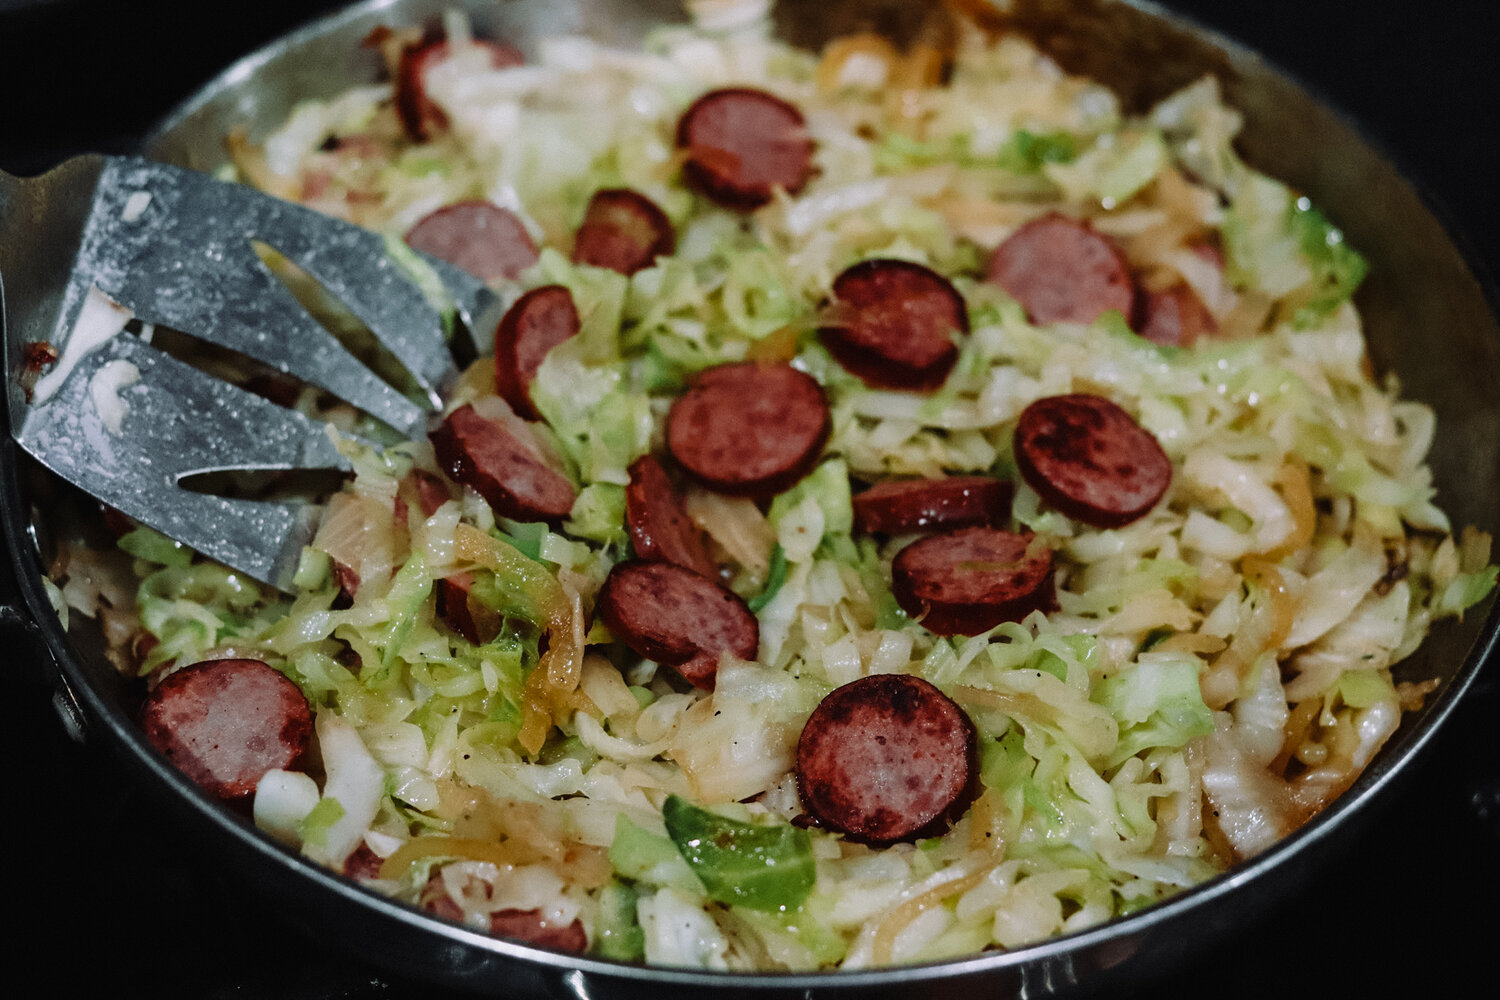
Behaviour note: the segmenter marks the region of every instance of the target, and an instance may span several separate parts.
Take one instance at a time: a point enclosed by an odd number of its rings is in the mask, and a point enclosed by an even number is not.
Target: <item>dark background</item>
[[[438,995],[359,965],[290,930],[279,916],[240,894],[194,844],[178,842],[157,811],[100,752],[70,741],[50,706],[50,689],[21,648],[0,652],[14,701],[0,744],[9,925],[5,940],[12,977],[37,980],[55,995],[93,995],[124,986],[173,997],[432,997]],[[1500,764],[1493,735],[1500,699],[1493,665],[1446,731],[1359,837],[1347,840],[1329,866],[1198,963],[1165,972],[1165,995],[1301,998],[1467,987],[1490,980],[1500,886]],[[1488,5],[1470,2],[1315,0],[1177,0],[1165,4],[1259,50],[1351,117],[1408,172],[1485,272],[1500,264],[1500,115]],[[230,62],[291,26],[337,5],[323,0],[264,0],[248,5],[115,0],[0,0],[0,169],[30,175],[80,150],[126,151],[145,128]]]

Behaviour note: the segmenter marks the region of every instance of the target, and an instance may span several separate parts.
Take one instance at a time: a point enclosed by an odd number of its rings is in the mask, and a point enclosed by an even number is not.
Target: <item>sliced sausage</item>
[[[452,55],[452,45],[445,39],[432,39],[403,48],[398,64],[395,85],[395,105],[398,117],[407,136],[414,142],[423,142],[447,125],[447,117],[441,107],[429,98],[426,92],[426,72]],[[522,64],[525,58],[518,50],[493,41],[473,40],[470,44],[483,47],[493,68],[501,68]]]
[[[491,916],[490,935],[517,940],[533,946],[574,954],[583,954],[587,948],[587,934],[581,921],[577,919],[566,925],[550,924],[539,910],[506,909],[494,912]]]
[[[581,922],[576,919],[566,926],[549,923],[540,910],[503,909],[490,914],[489,933],[493,936],[516,940],[538,947],[581,955],[587,949],[587,933]],[[463,911],[445,890],[440,875],[434,874],[423,893],[422,907],[437,917],[459,923],[465,923]]]
[[[473,581],[472,573],[461,573],[434,580],[435,610],[438,618],[448,625],[449,629],[473,644],[479,644],[477,629],[468,608],[468,594]]]
[[[1014,488],[1010,482],[985,476],[955,476],[939,479],[892,480],[876,484],[852,497],[855,530],[860,533],[896,535],[919,531],[927,532],[979,525],[999,526],[1008,519]]]
[[[365,841],[361,841],[343,862],[342,874],[356,881],[365,882],[379,879],[384,860],[371,849]]]
[[[778,188],[795,195],[811,177],[813,144],[806,131],[803,115],[795,105],[764,91],[748,88],[723,88],[701,95],[679,119],[675,143],[687,153],[683,169],[687,183],[714,202],[735,210],[750,211],[769,202]]]
[[[625,493],[626,522],[636,557],[649,561],[663,561],[678,564],[710,578],[718,572],[709,556],[700,531],[687,514],[680,496],[655,456],[647,455],[636,460],[629,468],[630,480]]]
[[[979,791],[976,729],[965,712],[932,684],[913,675],[877,673],[846,684],[826,696],[809,717],[799,740],[796,757],[796,778],[803,808],[820,825],[843,833],[850,840],[877,846],[941,835],[970,806]]]
[[[398,500],[405,502],[401,494],[409,492],[417,504],[424,518],[429,518],[445,503],[450,499],[449,488],[441,477],[422,469],[413,469],[398,487]]]
[[[1005,621],[1020,621],[1035,610],[1049,611],[1055,604],[1052,551],[1035,543],[1034,536],[985,527],[972,527],[931,535],[902,548],[892,560],[892,593],[903,610],[933,633],[946,636],[980,634]]]
[[[413,482],[418,503],[424,517],[431,517],[450,497],[447,487],[440,477],[424,470],[413,470],[409,477]]]
[[[819,331],[821,340],[840,364],[867,384],[879,388],[931,390],[941,386],[959,357],[955,336],[969,332],[969,319],[964,299],[946,278],[919,264],[895,259],[868,259],[845,270],[835,280],[831,291],[836,302]]]
[[[411,500],[415,502],[424,519],[432,516],[450,497],[447,484],[441,477],[422,469],[413,469],[398,485],[398,491],[393,500],[393,523],[403,529],[407,526]]]
[[[519,521],[559,521],[569,513],[576,496],[572,482],[548,464],[532,443],[521,439],[517,430],[481,416],[469,403],[452,412],[429,436],[439,464],[454,481],[475,489],[497,514]]]
[[[597,190],[591,197],[576,235],[572,258],[574,262],[607,268],[628,276],[652,264],[657,257],[671,254],[675,246],[675,231],[665,213],[649,198],[631,189],[618,188]]]
[[[331,610],[345,610],[351,607],[359,589],[361,578],[357,569],[334,558],[331,562],[332,574],[338,585],[338,591],[331,604]]]
[[[414,224],[405,237],[407,245],[446,261],[483,281],[515,278],[539,259],[537,249],[522,221],[515,213],[484,200],[470,200],[447,205],[430,213]]]
[[[475,579],[472,572],[462,572],[434,580],[435,609],[438,616],[450,629],[473,645],[482,645],[491,641],[499,634],[503,623],[500,614],[471,598],[471,592]]]
[[[532,420],[541,419],[531,399],[530,385],[547,354],[554,347],[576,334],[580,328],[580,320],[570,291],[562,285],[546,285],[524,293],[506,312],[496,327],[494,346],[497,391],[519,416]]]
[[[287,677],[261,660],[224,658],[189,665],[164,678],[145,699],[140,719],[147,739],[183,773],[210,794],[227,801],[245,800],[253,794],[261,778],[270,770],[301,768],[313,731],[312,711],[298,686]]]
[[[1085,223],[1056,213],[1049,213],[1020,227],[994,250],[988,265],[988,279],[1004,289],[1023,306],[1032,322],[1039,324],[1061,322],[1090,323],[1108,310],[1118,311],[1129,323],[1136,318],[1136,285],[1124,257],[1111,240]]]
[[[708,577],[672,563],[629,560],[613,567],[598,595],[596,607],[601,620],[625,645],[641,656],[669,666],[695,687],[712,690],[721,653],[726,651],[743,660],[755,660],[759,644],[758,621],[739,596]]]
[[[1172,463],[1154,436],[1117,405],[1104,398],[1086,393],[1043,398],[1029,405],[1020,415],[1014,437],[1014,458],[1024,480],[1048,503],[1069,517],[1099,528],[1119,528],[1146,514],[1161,498],[1172,481]]]
[[[747,362],[706,369],[695,377],[687,391],[673,403],[666,422],[666,447],[689,476],[713,491],[732,496],[765,497],[783,491],[805,476],[816,464],[831,430],[828,402],[821,386],[810,376],[786,364]]]
[[[1161,345],[1185,347],[1190,346],[1200,337],[1213,334],[1217,329],[1216,321],[1196,293],[1185,284],[1179,284],[1160,292],[1147,292],[1142,299],[1143,316],[1139,332],[1145,338]]]

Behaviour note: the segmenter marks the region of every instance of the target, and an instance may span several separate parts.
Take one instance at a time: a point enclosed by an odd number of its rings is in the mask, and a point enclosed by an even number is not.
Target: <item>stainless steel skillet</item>
[[[1249,898],[1264,895],[1298,877],[1316,855],[1349,840],[1351,821],[1408,765],[1406,757],[1453,708],[1451,697],[1477,670],[1477,659],[1465,660],[1465,650],[1476,641],[1478,654],[1492,641],[1476,615],[1465,627],[1437,637],[1426,658],[1411,666],[1411,676],[1448,675],[1449,689],[1417,720],[1347,801],[1293,841],[1230,878],[1142,918],[1043,948],[936,969],[929,968],[833,981],[733,981],[585,966],[585,979],[521,948],[403,925],[403,914],[384,913],[380,904],[253,842],[190,794],[186,795],[186,828],[222,844],[227,858],[250,863],[278,898],[308,914],[310,921],[337,923],[341,944],[406,972],[455,984],[505,984],[509,991],[535,987],[576,996],[656,991],[668,985],[727,986],[755,992],[782,987],[796,994],[811,986],[897,995],[949,995],[961,989],[983,989],[1001,996],[1024,984],[1028,995],[1064,990],[1077,981],[1103,984],[1243,924]],[[1416,198],[1327,114],[1307,111],[1295,91],[1254,80],[1263,69],[1250,60],[1238,87],[1249,97],[1311,122],[1302,133],[1263,128],[1247,137],[1247,151],[1260,142],[1258,162],[1310,188],[1360,245],[1369,247],[1392,280],[1397,322],[1371,330],[1380,362],[1404,374],[1409,392],[1444,408],[1439,423],[1454,433],[1456,445],[1438,456],[1440,481],[1457,520],[1472,520],[1494,529],[1495,466],[1493,402],[1484,398],[1495,369],[1495,327],[1471,275]],[[124,755],[151,780],[173,781],[139,759],[118,704],[97,692],[82,697],[110,741],[124,740]],[[58,647],[75,660],[71,676],[89,681],[89,649],[85,638]],[[1333,164],[1342,175],[1360,178],[1350,192],[1324,177]],[[1299,158],[1287,146],[1300,134],[1319,141]],[[1408,302],[1412,282],[1435,282],[1431,296]],[[1374,204],[1382,215],[1355,231],[1360,207]],[[1394,222],[1403,224],[1393,249],[1377,230]],[[1412,330],[1436,331],[1429,337],[1407,338]],[[1115,960],[1113,973],[1095,974]],[[1135,14],[1117,9],[1112,14],[1130,19]]]

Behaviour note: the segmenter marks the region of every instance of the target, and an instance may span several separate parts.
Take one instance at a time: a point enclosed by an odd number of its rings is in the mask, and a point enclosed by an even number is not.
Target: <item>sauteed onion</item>
[[[1205,79],[1135,119],[1098,85],[1068,76],[1018,39],[962,31],[941,79],[930,48],[902,54],[856,39],[812,57],[768,39],[758,21],[735,21],[732,30],[667,29],[639,52],[615,53],[579,39],[546,40],[531,65],[434,73],[426,95],[445,109],[449,128],[418,143],[401,134],[390,90],[304,107],[277,137],[278,186],[399,237],[437,206],[483,196],[519,216],[542,250],[520,285],[567,287],[582,327],[539,365],[531,387],[545,441],[577,494],[568,517],[552,524],[499,514],[420,441],[358,455],[354,491],[330,503],[323,542],[308,553],[299,594],[244,606],[203,584],[213,568],[156,561],[143,528],[126,538],[142,579],[136,612],[156,645],[136,667],[151,681],[230,640],[287,673],[316,707],[374,741],[375,726],[411,724],[423,740],[379,759],[389,787],[358,847],[328,862],[358,878],[361,852],[380,858],[373,884],[420,906],[439,888],[475,927],[498,926],[475,883],[521,865],[548,865],[556,895],[540,912],[576,914],[591,948],[611,958],[712,967],[854,967],[1013,946],[1126,912],[1214,874],[1292,830],[1351,781],[1420,692],[1389,673],[1438,617],[1462,614],[1494,585],[1487,538],[1451,530],[1431,496],[1418,411],[1369,378],[1352,294],[1363,267],[1313,205],[1239,161],[1231,145],[1236,117]],[[595,611],[607,578],[639,549],[624,531],[631,462],[662,449],[665,414],[699,372],[754,356],[789,361],[827,394],[830,427],[814,470],[774,496],[730,497],[681,482],[687,520],[705,527],[722,586],[754,611],[756,656],[719,655],[710,687],[620,640]],[[860,845],[805,810],[786,746],[827,692],[869,673],[920,674],[963,707],[978,730],[975,802],[946,828],[910,844]],[[1055,554],[1055,602],[973,633],[934,633],[892,599],[889,563],[916,533],[861,538],[852,532],[851,493],[886,480],[964,474],[1003,477],[1016,488],[1005,524]],[[817,333],[836,276],[866,258],[919,263],[953,283],[969,315],[952,373],[928,394],[872,386],[832,357]],[[1067,393],[1110,398],[1161,445],[1174,470],[1160,500],[1136,520],[1103,528],[1052,502],[1018,468],[1011,431],[1026,404]],[[699,95],[729,85],[770,90],[802,114],[816,169],[804,188],[747,213],[685,186],[672,130]],[[1144,314],[1034,323],[1022,289],[995,281],[991,254],[1028,223],[1056,213],[1113,248],[1144,311],[1165,295],[1208,320],[1169,345],[1146,340]],[[653,198],[676,229],[676,249],[629,277],[568,259],[589,196],[624,186]],[[811,859],[818,878],[770,912],[723,901],[662,818],[668,800],[690,800],[708,840],[774,832],[780,854],[744,850],[718,859],[740,877]],[[435,804],[450,780],[482,803],[524,803],[567,848],[520,858],[483,843]],[[473,643],[437,605],[436,590],[461,578],[498,630]],[[372,505],[393,555],[375,559],[342,523],[355,504]],[[449,404],[495,399],[486,356]],[[590,680],[586,650],[604,653],[630,697]],[[330,822],[314,807],[294,833],[314,856]],[[436,476],[449,487],[430,513],[417,502],[413,476]],[[777,768],[738,768],[734,748],[749,746]],[[652,932],[670,917],[694,929],[688,940]]]

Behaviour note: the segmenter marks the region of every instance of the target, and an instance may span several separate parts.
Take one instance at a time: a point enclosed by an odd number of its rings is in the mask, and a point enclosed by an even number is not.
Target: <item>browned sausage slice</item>
[[[1043,398],[1029,405],[1020,415],[1014,437],[1014,458],[1023,478],[1045,501],[1069,517],[1100,528],[1119,528],[1146,514],[1162,498],[1172,479],[1172,463],[1154,436],[1138,424],[1126,411],[1105,398],[1086,393]]]
[[[1052,551],[1034,543],[1034,536],[985,527],[971,527],[929,536],[904,547],[892,560],[892,593],[903,610],[937,635],[977,635],[1005,621],[1020,621],[1033,611],[1051,609],[1055,602]]]
[[[576,919],[566,926],[547,922],[540,910],[505,909],[492,913],[490,934],[494,936],[515,939],[534,946],[574,954],[583,954],[587,947],[587,934],[581,921]]]
[[[476,646],[480,643],[478,631],[468,607],[468,594],[473,582],[473,575],[468,572],[434,580],[435,610],[437,615],[454,632]]]
[[[619,188],[597,190],[590,199],[582,222],[576,234],[572,258],[574,262],[607,268],[628,276],[652,264],[657,257],[671,254],[675,246],[675,231],[665,213],[649,198],[631,189]]]
[[[554,347],[576,334],[580,328],[580,320],[570,291],[562,285],[547,285],[529,291],[516,300],[503,316],[496,328],[494,348],[497,391],[519,416],[532,420],[541,419],[530,397],[530,385],[547,354]]]
[[[424,142],[437,131],[446,127],[447,117],[442,108],[427,96],[425,76],[428,70],[449,57],[453,48],[446,39],[434,39],[407,46],[401,53],[396,73],[395,104],[398,117],[407,136],[414,142]],[[490,41],[474,40],[471,44],[483,47],[488,54],[491,67],[498,68],[522,64],[525,58],[514,48]]]
[[[372,850],[362,839],[345,860],[342,867],[342,874],[356,881],[364,882],[379,879],[383,859]]]
[[[1195,292],[1185,284],[1179,284],[1160,292],[1148,292],[1143,297],[1143,319],[1139,331],[1141,335],[1152,342],[1168,346],[1190,347],[1199,337],[1213,334],[1217,329],[1217,323]]]
[[[1130,323],[1136,318],[1136,286],[1125,259],[1112,241],[1085,223],[1052,212],[1023,225],[995,249],[988,264],[988,279],[1002,287],[1023,306],[1032,322],[1043,325],[1061,321],[1088,324],[1109,310],[1116,310]]]
[[[417,469],[410,474],[420,509],[425,517],[430,517],[445,503],[450,499],[448,488],[441,478],[425,470]]]
[[[330,561],[333,578],[338,584],[338,590],[331,604],[332,610],[345,610],[352,606],[361,582],[360,574],[354,567],[335,559]]]
[[[144,700],[141,718],[146,738],[183,773],[210,794],[229,802],[252,796],[260,779],[272,769],[298,769],[306,755],[313,728],[312,712],[300,689],[286,676],[262,661],[247,659],[208,660],[182,668],[162,680]]]
[[[941,479],[892,480],[876,484],[851,498],[856,532],[894,535],[918,531],[928,532],[980,525],[998,526],[1008,518],[1014,490],[1012,483],[985,476],[954,476]]]
[[[522,910],[510,908],[491,913],[489,933],[493,936],[509,938],[539,947],[581,955],[587,949],[587,934],[580,920],[575,920],[566,926],[548,923],[539,909]],[[443,887],[441,876],[433,874],[423,892],[423,908],[437,917],[464,924],[464,912]]]
[[[603,623],[636,654],[671,667],[694,686],[707,690],[713,689],[720,654],[726,651],[743,660],[755,660],[759,644],[758,621],[738,595],[705,576],[672,563],[631,560],[614,566],[597,597],[596,608]]]
[[[709,556],[700,531],[688,516],[680,497],[661,464],[654,456],[646,455],[636,460],[629,468],[630,480],[625,492],[626,520],[635,554],[640,560],[673,562],[710,578],[718,572]]]
[[[821,340],[842,366],[869,385],[881,388],[932,390],[942,385],[959,356],[955,335],[969,332],[968,312],[963,298],[946,278],[919,264],[895,259],[868,259],[845,270],[835,280],[832,290],[835,302],[819,332]]]
[[[410,489],[424,517],[431,517],[445,503],[450,499],[449,488],[441,477],[422,469],[414,469],[400,485],[399,489]]]
[[[519,521],[558,521],[567,516],[577,495],[568,479],[549,465],[532,444],[519,438],[517,431],[480,415],[469,403],[452,412],[429,436],[439,464],[454,481],[474,488],[497,514]]]
[[[434,581],[435,609],[438,616],[454,632],[476,646],[490,642],[500,633],[503,623],[501,615],[470,597],[475,575],[469,572],[462,572]]]
[[[414,501],[423,518],[431,517],[443,503],[450,499],[448,486],[441,477],[422,469],[413,469],[398,485],[398,491],[393,500],[393,523],[404,530],[407,525],[410,508],[410,501]]]
[[[714,367],[697,374],[688,390],[674,402],[666,422],[667,449],[690,476],[713,491],[733,496],[767,497],[787,489],[814,468],[832,428],[828,404],[821,386],[810,376],[788,365],[750,362]]]
[[[797,783],[803,807],[820,825],[843,833],[849,839],[877,846],[941,835],[970,805],[978,792],[978,761],[975,726],[964,711],[933,685],[918,677],[901,674],[876,674],[851,682],[826,695],[810,716],[800,736],[796,758]]]
[[[767,92],[749,88],[724,88],[705,93],[688,108],[679,120],[675,144],[688,152],[683,172],[689,184],[714,202],[735,210],[752,210],[769,202],[778,187],[793,195],[801,190],[811,175],[812,142],[806,132],[804,119],[798,107]]]
[[[451,204],[433,211],[413,225],[404,239],[413,248],[444,260],[482,280],[513,279],[539,259],[537,249],[520,218],[510,211],[481,199]]]

